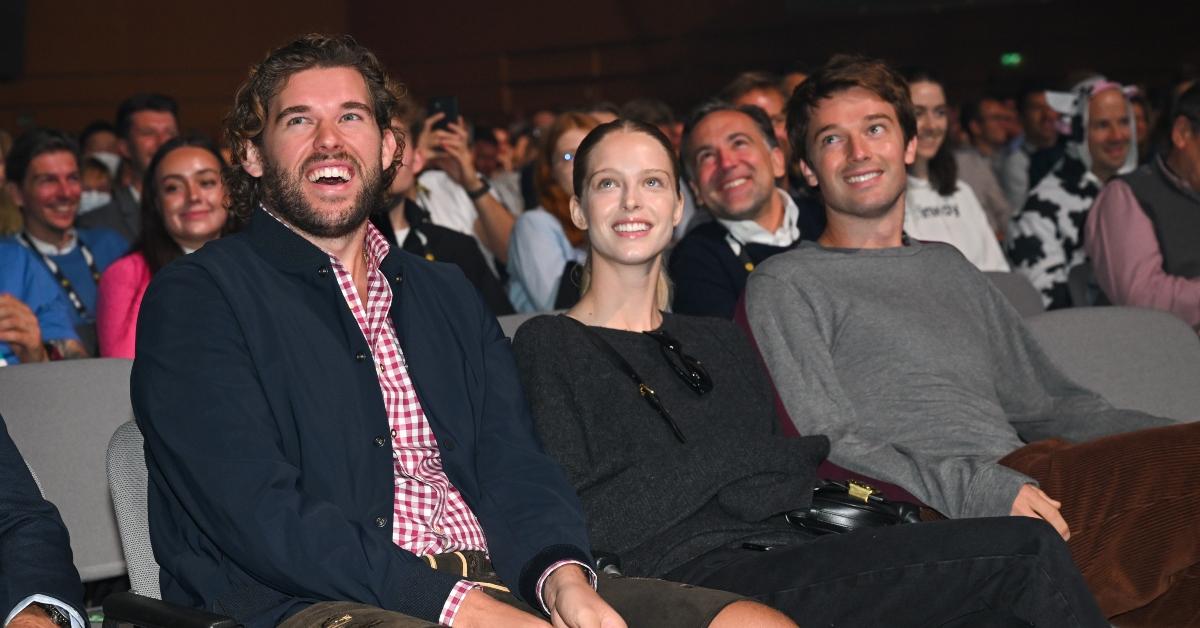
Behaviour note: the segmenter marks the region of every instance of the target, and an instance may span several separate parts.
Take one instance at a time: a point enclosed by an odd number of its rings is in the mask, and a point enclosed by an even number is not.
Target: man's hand
[[[454,622],[455,628],[486,628],[490,627],[511,628],[547,628],[549,625],[539,617],[494,599],[482,590],[475,589],[468,592],[458,609]]]
[[[1070,538],[1069,527],[1060,512],[1061,502],[1051,498],[1039,488],[1031,484],[1023,485],[1013,503],[1010,515],[1026,516],[1043,519],[1052,525],[1065,541]]]
[[[0,294],[0,341],[8,343],[21,363],[43,362],[47,360],[47,355],[42,342],[40,327],[36,317],[32,311],[26,304],[9,294]]]
[[[59,628],[56,624],[44,610],[35,604],[30,604],[20,612],[7,624],[7,628]]]
[[[447,129],[432,129],[433,125],[444,118],[445,113],[438,113],[426,120],[426,125],[437,157],[432,161],[469,193],[479,190],[482,184],[475,169],[465,125],[461,117],[449,123]]]
[[[551,614],[551,622],[555,628],[626,628],[625,622],[593,589],[582,569],[574,565],[565,565],[555,570],[543,584],[542,596]]]

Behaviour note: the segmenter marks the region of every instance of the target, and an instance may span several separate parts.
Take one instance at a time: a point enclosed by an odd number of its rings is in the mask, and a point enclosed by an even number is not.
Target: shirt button
[[[384,517],[378,517],[374,520],[377,527],[382,528],[387,525],[387,519]]]
[[[323,278],[329,275],[330,269],[326,266],[320,266],[317,271],[318,276]]]
[[[443,445],[447,450],[452,451],[455,449],[455,444],[453,440],[449,438],[443,440]]]
[[[398,433],[396,429],[392,429],[390,432],[391,437],[394,438],[396,437]]]
[[[403,280],[403,275],[401,274],[396,274],[393,279],[395,283],[401,283]]]
[[[386,437],[379,436],[374,439],[375,446],[380,447],[384,447],[387,441]]]
[[[366,353],[362,351],[358,351],[354,356],[356,361],[360,362],[364,362],[366,359]]]

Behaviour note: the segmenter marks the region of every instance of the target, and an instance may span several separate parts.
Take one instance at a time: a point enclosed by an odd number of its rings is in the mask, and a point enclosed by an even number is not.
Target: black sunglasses
[[[681,343],[664,331],[660,330],[642,332],[659,343],[661,353],[678,377],[695,392],[699,395],[703,395],[711,391],[713,387],[712,380],[700,361],[682,351]]]

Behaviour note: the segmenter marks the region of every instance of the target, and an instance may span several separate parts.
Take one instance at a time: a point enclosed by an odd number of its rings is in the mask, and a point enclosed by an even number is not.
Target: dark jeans
[[[843,627],[952,627],[1017,626],[1076,627],[1108,626],[1060,537],[1047,523],[1026,517],[996,518],[932,522],[871,529],[850,534],[821,536],[810,542],[760,551],[737,547],[713,551],[663,576],[667,579],[738,593],[780,609],[802,626]]]

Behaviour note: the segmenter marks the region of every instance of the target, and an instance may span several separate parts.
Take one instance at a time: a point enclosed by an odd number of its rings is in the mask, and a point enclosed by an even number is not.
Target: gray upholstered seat
[[[519,313],[500,316],[497,319],[505,335],[511,339],[515,334],[518,328],[526,321],[534,317],[546,314],[556,314],[566,310],[553,310],[555,311],[527,313]]]
[[[86,359],[37,364],[19,365],[0,368],[0,410],[14,439],[30,467],[35,470],[45,496],[57,506],[69,531],[75,563],[84,582],[124,575],[126,569],[105,476],[105,444],[117,426],[132,419],[129,391],[130,361],[115,359]]]
[[[149,597],[160,598],[159,567],[154,557],[148,529],[147,477],[142,434],[134,421],[128,421],[115,431],[108,446],[107,473],[131,585],[132,592]]]
[[[1076,382],[1099,393],[1116,406],[1141,410],[1154,414],[1186,421],[1200,420],[1200,338],[1192,328],[1169,313],[1141,308],[1109,306],[1073,308],[1048,312],[1028,318],[1027,324],[1052,361]]]

